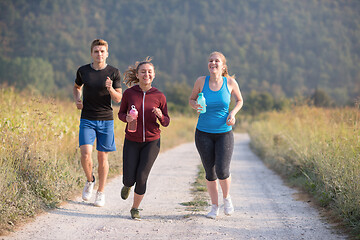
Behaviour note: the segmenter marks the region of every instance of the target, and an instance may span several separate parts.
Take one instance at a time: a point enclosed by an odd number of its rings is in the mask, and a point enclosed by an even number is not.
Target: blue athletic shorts
[[[79,146],[86,145],[93,145],[96,137],[97,140],[96,149],[102,152],[107,152],[116,151],[115,141],[114,134],[114,121],[112,120],[99,121],[95,120],[80,119],[79,142]]]

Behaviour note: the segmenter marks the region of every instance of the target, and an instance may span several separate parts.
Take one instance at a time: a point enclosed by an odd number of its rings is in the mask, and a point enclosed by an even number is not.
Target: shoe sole
[[[233,211],[229,213],[225,213],[225,215],[229,216],[233,214],[235,212]]]
[[[94,203],[93,205],[97,207],[102,207],[106,204],[104,203],[106,202],[99,204],[95,202]]]
[[[91,195],[89,198],[86,198],[82,197],[82,200],[87,201],[89,201],[91,199]]]
[[[227,210],[226,212],[224,208],[224,214],[228,216],[232,215],[234,212],[234,208],[231,209],[231,210],[227,212]]]

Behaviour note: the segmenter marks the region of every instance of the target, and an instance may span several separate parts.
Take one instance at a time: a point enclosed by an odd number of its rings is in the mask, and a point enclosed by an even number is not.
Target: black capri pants
[[[160,139],[148,142],[136,142],[128,140],[125,138],[124,142],[123,151],[123,184],[128,187],[132,186],[136,183],[134,192],[140,195],[145,194],[147,181],[149,175],[152,167],[159,153],[160,149]]]
[[[231,131],[223,133],[207,133],[196,129],[195,136],[195,143],[201,159],[203,165],[206,173],[206,179],[209,181],[215,181],[217,178],[221,180],[227,179],[230,175],[230,164],[233,152],[234,146],[234,139],[233,132]]]

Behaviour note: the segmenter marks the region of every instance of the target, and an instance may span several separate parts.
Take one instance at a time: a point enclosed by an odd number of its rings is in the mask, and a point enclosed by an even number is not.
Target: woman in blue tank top
[[[208,64],[209,76],[202,76],[197,79],[194,85],[189,101],[190,106],[199,113],[202,108],[196,101],[199,93],[203,93],[206,101],[206,112],[199,114],[195,135],[195,143],[205,170],[208,190],[212,204],[211,209],[207,217],[215,219],[219,213],[218,192],[217,182],[218,178],[222,190],[224,202],[224,211],[226,215],[230,215],[235,211],[229,194],[231,181],[230,170],[230,163],[233,151],[234,143],[234,139],[232,127],[235,123],[235,116],[241,108],[243,104],[242,96],[238,85],[234,77],[229,76],[225,56],[219,52],[214,52],[210,54]],[[230,111],[229,107],[232,96],[235,100],[235,107]]]

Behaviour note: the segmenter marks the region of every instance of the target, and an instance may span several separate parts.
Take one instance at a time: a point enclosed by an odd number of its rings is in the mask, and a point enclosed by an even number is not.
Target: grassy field
[[[84,181],[84,175],[80,163],[78,143],[78,129],[80,113],[76,108],[73,102],[59,101],[49,98],[17,93],[12,88],[2,88],[0,94],[0,232],[12,230],[18,223],[45,209],[55,207],[63,201],[81,193]],[[252,147],[269,166],[288,178],[292,184],[303,187],[315,197],[317,203],[332,210],[335,216],[340,216],[356,234],[360,234],[360,116],[359,109],[350,108],[340,109],[321,109],[306,107],[297,107],[288,111],[279,113],[275,112],[265,114],[249,125],[250,120],[239,114],[235,131],[243,131],[249,129]],[[170,113],[171,119],[170,127],[162,128],[162,141],[161,152],[184,142],[193,141],[196,119]],[[122,148],[125,124],[117,119],[118,107],[114,107],[117,151],[109,155],[110,169],[110,178],[122,174]],[[196,208],[201,209],[206,202],[206,187],[203,181],[203,169],[199,166],[199,176],[192,189],[200,194],[194,196],[194,202],[187,203],[191,209]],[[96,154],[94,154],[94,168],[96,168]]]
[[[44,209],[51,208],[81,192],[85,179],[81,165],[78,144],[78,130],[80,114],[73,102],[59,101],[49,98],[17,93],[12,88],[2,88],[0,92],[0,216],[0,232],[10,230],[19,222],[32,216]],[[161,152],[181,143],[193,140],[196,119],[187,117],[173,115],[170,113],[171,120],[170,127],[162,128]],[[117,118],[118,107],[114,107],[115,121],[115,130],[117,151],[109,154],[110,171],[109,177],[118,176],[122,171],[122,148],[125,124]],[[97,168],[96,154],[93,154],[94,168]]]
[[[339,216],[356,234],[360,234],[360,110],[355,108],[333,109],[323,109],[307,107],[296,107],[286,112],[265,114],[262,120],[254,122],[249,129],[252,147],[269,166],[288,178],[292,184],[303,187],[314,196],[318,204],[332,210],[333,216]]]

